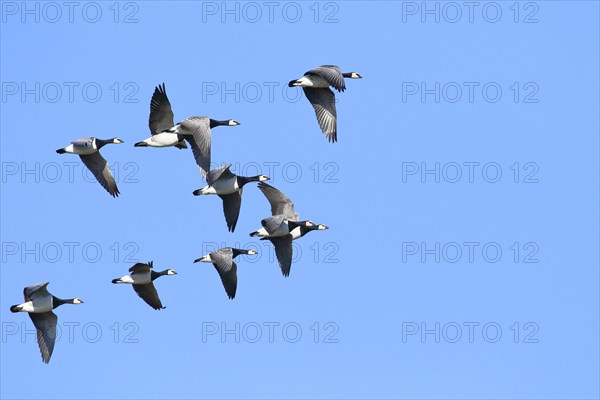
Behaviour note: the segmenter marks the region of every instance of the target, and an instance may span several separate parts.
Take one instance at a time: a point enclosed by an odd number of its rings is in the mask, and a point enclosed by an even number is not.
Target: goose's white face
[[[318,226],[318,230],[324,230],[329,229],[326,225],[320,224]]]
[[[362,76],[359,74],[355,72],[352,72],[351,74],[351,78],[354,79],[362,79]]]
[[[81,304],[84,302],[81,299],[77,298],[76,297],[73,301],[73,304]]]
[[[266,176],[262,175],[259,176],[259,181],[262,182],[268,181],[270,178]]]
[[[173,275],[177,274],[177,272],[173,270],[169,269],[168,268],[167,275]]]
[[[123,143],[123,140],[119,138],[114,138],[113,141],[114,144],[119,144]]]
[[[252,249],[249,249],[247,254],[250,255],[254,255],[258,253],[254,250]]]
[[[231,126],[235,126],[240,125],[240,123],[234,120],[229,120],[228,125]]]
[[[198,262],[207,262],[207,263],[211,262],[210,255],[209,253],[208,255],[206,255],[198,259]]]

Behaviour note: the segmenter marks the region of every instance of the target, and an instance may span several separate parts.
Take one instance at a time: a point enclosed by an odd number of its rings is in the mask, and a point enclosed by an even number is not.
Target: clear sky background
[[[599,352],[598,194],[599,148],[599,7],[595,1],[477,2],[472,9],[460,2],[302,2],[246,3],[141,1],[86,3],[1,2],[1,72],[2,258],[0,292],[1,398],[422,398],[598,398]],[[149,101],[155,86],[165,81],[177,121],[194,114],[241,121],[241,126],[213,130],[213,162],[234,164],[234,172],[251,175],[262,173],[293,200],[301,217],[329,225],[330,230],[312,233],[298,241],[290,278],[282,278],[271,246],[248,236],[271,210],[254,183],[246,187],[236,232],[228,233],[218,197],[193,197],[192,191],[204,186],[190,150],[134,148],[134,143],[148,137]],[[320,132],[312,108],[299,89],[287,89],[286,82],[321,64],[334,64],[365,79],[347,81],[347,91],[337,95],[339,142],[331,145]],[[81,297],[86,304],[56,309],[62,333],[49,365],[42,364],[29,316],[9,313],[9,306],[22,301],[22,288],[45,280],[56,297]],[[55,150],[83,136],[119,137],[126,142],[101,149],[117,177],[121,196],[114,200],[86,174],[77,156],[55,154]],[[154,282],[166,309],[154,312],[127,286],[110,284],[134,263],[151,259],[158,270],[173,268],[179,273]],[[191,262],[222,244],[258,249],[259,255],[239,257],[237,298],[230,302],[212,265]]]

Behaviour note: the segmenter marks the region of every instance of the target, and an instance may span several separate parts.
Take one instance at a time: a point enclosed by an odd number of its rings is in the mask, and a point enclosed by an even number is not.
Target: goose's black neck
[[[65,304],[65,300],[55,297],[57,296],[52,296],[53,300],[52,305],[53,303],[53,308],[55,308],[63,304]]]
[[[151,280],[153,281],[159,277],[168,274],[168,270],[169,269],[158,272],[152,270],[151,273]]]
[[[295,228],[299,226],[304,226],[305,228],[310,221],[308,220],[298,221],[294,221],[288,220],[288,224],[290,231]]]
[[[304,225],[300,225],[300,237],[304,236],[305,235],[311,231],[319,229],[318,228],[318,226],[313,224],[314,225],[308,226]]]
[[[232,248],[232,258],[234,258],[241,254],[248,254],[249,250],[242,249]]]
[[[294,221],[288,220],[288,223],[287,221],[289,231],[290,231],[301,225],[298,221]]]
[[[250,177],[240,176],[238,174],[237,179],[238,186],[241,188],[246,184],[250,182],[259,182],[261,176],[259,175]]]
[[[73,304],[75,299],[62,299],[55,297],[57,296],[52,296],[53,300],[52,305],[53,303],[53,308],[56,308],[64,304]]]
[[[105,140],[96,138],[96,148],[99,149],[105,145],[109,143],[113,143],[113,139],[109,139]]]
[[[352,77],[352,73],[351,72],[349,73],[342,73],[342,76],[345,78],[350,78]]]
[[[210,119],[210,127],[211,129],[217,126],[222,126],[227,125],[229,124],[229,120],[223,120],[219,121],[219,120]]]

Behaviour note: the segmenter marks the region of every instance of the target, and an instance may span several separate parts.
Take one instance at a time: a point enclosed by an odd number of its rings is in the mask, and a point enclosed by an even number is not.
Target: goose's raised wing
[[[153,268],[153,263],[152,261],[148,263],[137,263],[131,267],[129,268],[129,272],[137,273],[146,272]]]
[[[25,302],[29,301],[35,298],[41,297],[45,297],[50,295],[47,290],[47,286],[50,282],[44,282],[38,284],[29,286],[24,288],[24,298]]]
[[[326,80],[329,84],[337,90],[341,92],[345,91],[346,88],[344,78],[340,69],[338,66],[330,65],[322,65],[322,66],[312,69],[306,72],[305,75],[313,74],[321,77]]]
[[[283,193],[277,189],[270,185],[263,182],[259,182],[258,186],[269,202],[271,206],[271,212],[273,216],[281,214],[285,215],[286,218],[293,221],[298,221],[299,216],[294,210],[294,205],[292,201]]]
[[[164,83],[155,88],[150,104],[149,127],[152,135],[160,133],[173,127],[174,125],[174,115],[172,111],[170,102],[167,96]]]
[[[213,169],[208,172],[206,176],[207,184],[212,186],[217,180],[221,179],[227,179],[235,176],[230,170],[232,164],[228,164],[223,166]]]

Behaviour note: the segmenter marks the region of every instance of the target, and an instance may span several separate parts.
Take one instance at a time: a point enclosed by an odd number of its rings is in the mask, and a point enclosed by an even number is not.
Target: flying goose
[[[314,223],[310,221],[298,221],[299,215],[295,212],[293,202],[285,194],[274,187],[265,183],[259,183],[258,186],[269,202],[271,206],[271,212],[272,216],[261,220],[262,228],[250,233],[250,236],[271,237],[284,236],[290,233],[290,231],[300,226],[310,226]]]
[[[223,120],[217,120],[202,116],[192,116],[176,124],[173,124],[173,115],[170,103],[166,95],[164,83],[155,89],[156,103],[154,103],[155,95],[151,104],[151,112],[150,119],[151,131],[155,132],[160,129],[161,138],[157,140],[168,142],[170,146],[180,143],[182,138],[186,140],[190,145],[197,164],[203,176],[206,176],[210,169],[211,157],[211,129],[218,126],[236,126],[241,124],[233,119]],[[135,143],[137,147],[151,146],[152,137],[141,142]],[[158,110],[153,116],[152,109],[153,103]],[[152,127],[154,122],[154,130]]]
[[[80,304],[84,302],[79,298],[67,299],[60,299],[54,296],[47,291],[48,282],[38,284],[29,286],[24,288],[24,303],[11,306],[10,311],[14,313],[21,312],[27,312],[36,328],[37,334],[37,340],[43,362],[47,364],[50,360],[54,348],[56,337],[57,316],[51,311],[63,304]]]
[[[292,258],[292,241],[301,237],[313,230],[323,230],[329,228],[323,224],[315,225],[311,220],[298,221],[299,215],[295,212],[293,202],[283,193],[274,187],[264,183],[259,183],[258,186],[270,203],[272,216],[260,221],[263,227],[249,234],[254,237],[261,237],[261,240],[269,240],[274,244],[277,260],[284,276],[289,276]]]
[[[237,286],[237,264],[232,260],[240,254],[244,254],[253,255],[258,253],[254,250],[250,249],[249,250],[226,247],[209,253],[209,254],[195,260],[194,263],[201,262],[212,263],[219,274],[221,280],[229,299],[234,299],[235,297]]]
[[[177,134],[168,132],[168,130],[174,126],[174,117],[169,100],[166,93],[165,84],[155,87],[155,89],[150,104],[149,127],[152,136],[140,142],[135,143],[134,147],[169,147],[173,146],[183,150],[188,148],[182,136]]]
[[[223,200],[223,210],[229,232],[234,232],[238,219],[241,205],[243,186],[250,182],[263,182],[270,179],[263,175],[248,177],[235,175],[230,170],[231,164],[230,164],[211,170],[206,177],[208,185],[200,189],[195,190],[193,194],[197,196],[201,195],[214,194],[218,195]]]
[[[326,225],[320,224],[311,224],[309,225],[300,225],[293,229],[289,234],[281,236],[271,237],[264,237],[260,240],[269,240],[274,246],[277,260],[284,276],[289,277],[293,255],[293,248],[292,241],[300,238],[301,237],[314,230],[322,230],[329,229]]]
[[[113,279],[111,283],[116,284],[121,283],[128,284],[132,284],[134,290],[140,298],[141,298],[149,305],[156,310],[164,309],[157,292],[152,281],[164,275],[173,275],[177,274],[174,270],[169,269],[159,272],[152,271],[153,264],[152,260],[148,263],[137,263],[129,269],[130,274],[117,279]]]
[[[334,92],[328,87],[331,86],[339,92],[343,92],[346,88],[344,78],[361,79],[361,75],[355,72],[346,73],[342,73],[339,67],[334,65],[322,65],[322,66],[309,70],[299,79],[290,81],[288,87],[301,86],[305,94],[315,111],[318,122],[323,133],[326,135],[329,142],[337,142],[337,116],[335,104],[336,103]]]
[[[62,154],[66,153],[73,154],[78,154],[80,158],[86,166],[93,174],[97,180],[113,197],[117,197],[120,193],[118,189],[113,175],[109,167],[107,162],[99,152],[100,148],[107,144],[120,144],[124,142],[121,139],[115,138],[105,140],[92,137],[87,138],[82,138],[72,142],[69,146],[56,150],[57,154]]]

